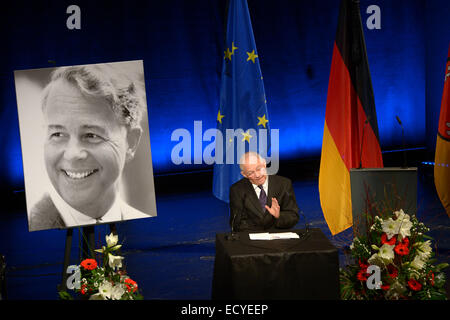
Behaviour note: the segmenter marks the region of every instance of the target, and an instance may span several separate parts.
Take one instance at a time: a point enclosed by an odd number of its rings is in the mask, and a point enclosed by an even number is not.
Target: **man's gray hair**
[[[240,157],[239,164],[241,171],[244,171],[243,165],[247,163],[246,160],[247,159],[251,157],[254,157],[258,159],[258,160],[262,162],[266,162],[266,160],[260,155],[257,152],[251,151],[245,153]]]
[[[64,79],[77,88],[84,96],[91,97],[102,98],[107,102],[118,119],[120,123],[131,128],[140,127],[143,111],[145,105],[142,93],[143,90],[137,85],[136,80],[132,80],[123,73],[121,73],[110,64],[100,64],[96,65],[87,65],[81,66],[61,67],[55,70],[51,76],[51,80],[44,90],[42,97],[42,110],[46,107],[48,96],[54,83],[59,79]]]

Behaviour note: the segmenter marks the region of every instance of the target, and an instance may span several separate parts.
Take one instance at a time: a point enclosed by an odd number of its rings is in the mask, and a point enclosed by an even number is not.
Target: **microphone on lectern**
[[[365,121],[364,123],[362,135],[360,151],[360,158],[358,170],[362,168],[362,158],[363,148],[364,138],[365,130],[366,126],[370,119],[370,115]]]
[[[398,116],[399,115],[396,115],[396,119],[400,126],[402,130],[402,139],[403,157],[403,164],[402,168],[406,168],[407,167],[406,152],[405,142],[404,133],[404,128],[400,119]]]

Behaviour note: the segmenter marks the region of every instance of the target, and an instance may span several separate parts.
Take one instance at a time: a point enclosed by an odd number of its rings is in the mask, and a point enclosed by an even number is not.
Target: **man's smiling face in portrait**
[[[47,129],[44,151],[47,172],[53,185],[62,198],[74,208],[94,218],[108,210],[114,200],[116,191],[116,183],[125,165],[128,147],[126,126],[120,123],[108,103],[103,99],[83,95],[77,88],[66,80],[59,78],[50,91],[43,110]]]

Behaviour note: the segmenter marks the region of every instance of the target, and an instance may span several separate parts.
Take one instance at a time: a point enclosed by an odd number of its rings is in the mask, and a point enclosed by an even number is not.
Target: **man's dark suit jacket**
[[[30,231],[34,231],[41,230],[57,228],[64,228],[65,224],[58,210],[51,199],[49,194],[45,194],[35,205],[30,211],[29,228]]]
[[[262,231],[272,229],[285,229],[292,228],[299,221],[298,208],[294,191],[290,180],[281,176],[269,175],[268,183],[267,206],[272,207],[272,197],[276,198],[280,206],[280,215],[278,219],[274,217],[265,209],[263,211],[254,188],[250,181],[246,178],[241,179],[230,187],[230,224],[234,231]]]

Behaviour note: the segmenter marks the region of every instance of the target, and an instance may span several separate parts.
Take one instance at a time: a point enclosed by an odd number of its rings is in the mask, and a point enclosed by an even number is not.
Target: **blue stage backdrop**
[[[153,163],[155,174],[213,168],[205,164],[176,165],[171,162],[171,151],[178,141],[171,141],[171,133],[180,127],[194,132],[194,120],[202,121],[203,132],[216,127],[221,71],[223,62],[226,1],[205,0],[187,1],[178,0],[162,1],[32,1],[14,0],[2,4],[0,23],[0,38],[2,42],[0,53],[0,143],[2,147],[0,155],[1,187],[23,189],[23,173],[19,130],[13,74],[14,70],[68,65],[143,59],[145,71]],[[445,0],[361,0],[360,5],[377,112],[382,151],[401,147],[401,130],[394,118],[397,114],[404,123],[407,147],[433,147],[443,81],[442,69],[449,39],[449,3]],[[264,81],[271,129],[280,128],[280,155],[282,159],[300,159],[320,156],[332,48],[336,30],[339,0],[313,1],[289,1],[249,0],[249,8]],[[81,29],[68,30],[65,23],[72,13],[65,13],[70,4],[77,4],[81,11]],[[365,12],[370,5],[376,5],[380,10],[380,29],[368,29],[366,22],[374,14]],[[428,95],[425,90],[428,80],[435,87]],[[192,160],[195,143],[192,139]],[[431,21],[431,25],[426,28],[425,21]],[[210,143],[204,141],[203,148]]]

